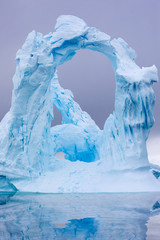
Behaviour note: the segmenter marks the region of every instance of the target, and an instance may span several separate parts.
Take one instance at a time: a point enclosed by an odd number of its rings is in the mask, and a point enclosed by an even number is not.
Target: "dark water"
[[[0,196],[0,240],[7,240],[11,239],[16,240],[22,239],[41,240],[41,239],[48,240],[56,239],[57,240],[70,240],[74,239],[83,240],[89,240],[93,239],[104,240],[130,240],[134,239],[139,240],[147,239],[148,240],[160,240],[160,193],[124,193],[122,194],[50,194],[46,195],[42,194],[17,194],[13,196],[3,195]]]

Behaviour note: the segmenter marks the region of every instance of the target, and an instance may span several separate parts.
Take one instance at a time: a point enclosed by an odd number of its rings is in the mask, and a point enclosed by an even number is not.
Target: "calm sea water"
[[[56,239],[57,240],[70,240],[74,239],[83,240],[89,240],[93,239],[104,240],[133,240],[131,239],[141,240],[145,239],[150,240],[160,240],[160,193],[127,193],[119,194],[113,193],[115,194],[33,194],[17,194],[13,196],[5,195],[0,195],[0,240],[7,240],[11,239],[16,240],[22,239],[41,240],[41,239],[48,240]]]

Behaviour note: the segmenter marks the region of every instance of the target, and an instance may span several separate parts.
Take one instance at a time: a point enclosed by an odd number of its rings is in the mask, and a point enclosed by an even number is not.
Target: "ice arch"
[[[56,31],[45,36],[34,31],[29,34],[21,50],[18,51],[16,58],[17,63],[16,72],[13,79],[14,87],[11,108],[2,121],[0,125],[0,171],[6,175],[18,178],[25,177],[36,176],[53,169],[53,172],[57,167],[57,163],[53,156],[56,152],[61,151],[65,152],[69,160],[74,161],[78,160],[91,162],[99,159],[107,171],[114,170],[134,169],[149,166],[146,147],[146,141],[150,129],[154,123],[153,110],[155,99],[152,84],[157,81],[157,70],[155,66],[144,68],[138,67],[134,61],[135,57],[135,51],[129,47],[125,41],[120,38],[111,40],[107,34],[101,32],[95,28],[88,27],[84,21],[74,16],[60,16],[55,27]],[[56,71],[57,66],[71,59],[75,54],[77,50],[85,48],[100,52],[106,55],[111,61],[115,75],[116,81],[115,104],[115,110],[106,121],[103,132],[102,132],[87,113],[82,111],[79,105],[73,100],[72,93],[68,90],[62,88],[59,83]],[[52,110],[54,104],[62,115],[63,121],[63,125],[50,128],[53,115]]]

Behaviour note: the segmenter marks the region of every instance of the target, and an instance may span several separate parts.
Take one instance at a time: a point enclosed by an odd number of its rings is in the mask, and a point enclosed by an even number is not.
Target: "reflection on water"
[[[11,239],[16,240],[22,239],[41,240],[41,239],[48,240],[70,240],[74,239],[83,240],[89,240],[93,239],[104,240],[125,240],[132,239],[141,240],[146,239],[151,240],[160,239],[160,232],[158,232],[160,228],[160,201],[160,193],[125,193],[121,194],[49,194],[45,195],[39,194],[31,195],[33,194],[17,194],[13,196],[0,195],[0,239],[7,240]],[[159,219],[155,223],[155,218]]]

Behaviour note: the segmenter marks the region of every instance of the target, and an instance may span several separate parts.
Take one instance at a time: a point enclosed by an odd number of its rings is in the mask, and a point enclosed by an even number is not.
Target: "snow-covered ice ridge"
[[[75,16],[63,15],[58,18],[55,28],[56,32],[45,35],[31,31],[22,47],[16,54],[16,72],[13,78],[14,85],[11,108],[0,123],[0,174],[13,183],[20,191],[61,192],[95,192],[136,190],[156,190],[160,186],[157,180],[153,177],[147,155],[146,142],[150,129],[154,123],[153,109],[155,100],[152,84],[158,81],[156,66],[139,68],[134,61],[136,56],[135,51],[121,38],[111,40],[110,36],[92,27],[88,27],[83,20]],[[56,68],[73,57],[79,49],[89,49],[103,53],[110,59],[115,75],[116,82],[115,101],[115,107],[114,111],[105,122],[104,129],[100,130],[88,113],[84,112],[74,100],[72,92],[61,87],[59,82]],[[51,128],[51,123],[54,117],[53,112],[53,105],[59,110],[62,116],[62,124]],[[59,152],[65,152],[65,159],[58,159],[54,156]],[[134,186],[124,184],[129,177]],[[147,180],[146,188],[142,183],[144,174]],[[121,185],[112,181],[117,176]],[[136,184],[134,177],[137,173],[139,177]]]

